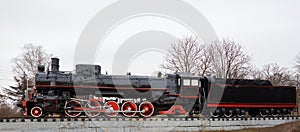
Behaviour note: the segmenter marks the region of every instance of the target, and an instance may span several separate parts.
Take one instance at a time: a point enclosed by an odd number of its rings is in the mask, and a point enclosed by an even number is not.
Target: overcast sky
[[[30,0],[24,0],[20,1],[14,0],[1,0],[0,3],[0,63],[0,86],[5,86],[8,84],[13,84],[13,76],[11,59],[19,54],[22,46],[27,43],[32,43],[36,45],[42,45],[47,52],[52,53],[61,59],[61,70],[73,70],[73,61],[75,48],[81,32],[92,17],[105,7],[115,1],[101,0],[78,1],[70,0],[61,1],[55,0],[48,1]],[[300,33],[300,1],[296,0],[211,0],[207,1],[197,0],[185,0],[205,16],[220,38],[228,37],[240,43],[253,59],[253,63],[260,68],[265,64],[275,62],[282,66],[291,68],[295,63],[295,57],[300,51],[299,35]],[[150,74],[155,70],[159,70],[158,66],[163,57],[163,53],[146,53],[134,59],[128,70],[136,74]],[[107,71],[111,72],[110,62],[95,59],[95,63],[103,65],[103,72]],[[134,30],[138,30],[135,26],[139,20],[135,20],[125,26]],[[105,51],[119,47],[109,46],[109,44],[100,49]],[[163,20],[153,18],[157,25],[168,22]],[[127,34],[127,32],[119,27],[118,34]],[[116,34],[110,39],[119,39]],[[185,35],[184,28],[181,35]],[[147,24],[151,24],[151,21],[147,21]]]

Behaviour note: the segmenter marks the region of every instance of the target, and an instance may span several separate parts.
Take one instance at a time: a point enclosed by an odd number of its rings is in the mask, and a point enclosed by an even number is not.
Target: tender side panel
[[[295,87],[275,86],[261,86],[241,85],[211,85],[210,90],[208,101],[208,106],[214,106],[217,104],[223,104],[223,106],[234,106],[234,104],[241,106],[248,107],[252,106],[250,105],[262,107],[268,105],[272,105],[276,106],[280,105],[295,106],[296,104],[296,91]]]

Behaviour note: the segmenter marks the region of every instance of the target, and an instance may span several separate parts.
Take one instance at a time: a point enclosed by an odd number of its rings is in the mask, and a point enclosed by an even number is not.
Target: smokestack
[[[51,71],[54,72],[59,72],[59,59],[57,58],[51,58]]]

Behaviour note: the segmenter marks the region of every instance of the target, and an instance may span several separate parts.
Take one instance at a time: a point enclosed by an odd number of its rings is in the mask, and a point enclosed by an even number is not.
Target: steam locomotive
[[[84,116],[93,117],[98,117],[101,113],[105,116],[113,117],[120,114],[126,117],[133,117],[137,116],[144,117],[150,117],[156,115],[187,115],[191,116],[200,114],[211,117],[231,117],[236,116],[241,117],[246,115],[257,116],[275,116],[282,115],[286,116],[297,110],[296,95],[296,88],[285,86],[273,86],[268,80],[232,79],[223,79],[217,78],[196,76],[185,73],[181,73],[167,74],[163,77],[160,76],[156,77],[129,75],[113,75],[101,74],[101,66],[97,65],[78,64],[74,72],[59,71],[59,58],[52,58],[51,66],[51,70],[45,71],[45,66],[41,65],[38,66],[38,72],[35,77],[35,86],[32,90],[28,89],[23,99],[17,105],[22,108],[25,116],[40,117],[47,116],[55,113],[63,116],[72,117]]]

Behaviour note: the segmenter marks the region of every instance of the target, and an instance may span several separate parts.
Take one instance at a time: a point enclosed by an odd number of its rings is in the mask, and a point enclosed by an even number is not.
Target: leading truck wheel
[[[78,117],[81,113],[83,111],[79,110],[75,110],[79,108],[80,110],[81,106],[80,102],[79,102],[75,100],[70,100],[72,101],[68,101],[65,107],[65,114],[69,117]]]
[[[30,112],[31,116],[32,116],[37,118],[42,116],[43,114],[43,112],[41,108],[42,107],[36,106],[30,109],[32,110]]]
[[[144,117],[149,117],[153,115],[154,111],[154,107],[151,102],[145,101],[147,102],[142,102],[139,106],[140,115]]]

